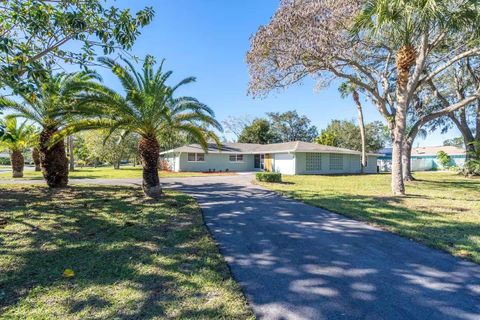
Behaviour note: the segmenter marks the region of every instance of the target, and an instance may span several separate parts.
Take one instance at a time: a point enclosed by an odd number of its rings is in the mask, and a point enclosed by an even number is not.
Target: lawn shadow
[[[204,277],[212,272],[228,279],[229,275],[212,242],[211,247],[199,247],[198,243],[205,243],[205,230],[202,225],[202,220],[193,198],[179,194],[168,194],[159,202],[154,203],[144,200],[141,189],[122,186],[77,186],[59,190],[51,190],[41,187],[4,188],[0,196],[0,215],[8,218],[8,225],[0,231],[0,256],[17,262],[0,273],[0,313],[17,304],[34,289],[41,287],[39,295],[48,297],[49,292],[61,289],[72,292],[67,300],[52,300],[52,313],[57,308],[69,310],[69,315],[80,313],[87,318],[97,312],[121,319],[167,317],[174,305],[179,304],[183,313],[197,313],[203,317],[215,316],[225,317],[220,308],[210,310],[206,303],[208,299],[197,296],[205,290],[193,276]],[[61,277],[66,268],[73,268],[76,277],[69,279]],[[31,308],[36,308],[35,299],[29,299]],[[116,301],[123,293],[125,301]],[[142,298],[135,298],[139,293]]]

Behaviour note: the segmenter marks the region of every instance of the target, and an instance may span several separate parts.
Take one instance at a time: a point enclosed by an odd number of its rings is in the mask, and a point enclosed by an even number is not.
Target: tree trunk
[[[139,155],[140,153],[143,169],[143,178],[142,187],[145,194],[150,197],[155,198],[161,196],[162,192],[159,180],[158,169],[158,165],[160,148],[157,139],[154,137],[141,137],[139,143]]]
[[[405,191],[402,166],[402,150],[405,137],[406,123],[406,116],[408,105],[408,81],[411,67],[414,65],[416,58],[416,51],[414,47],[410,45],[403,45],[398,51],[396,55],[397,78],[396,99],[397,104],[395,113],[394,126],[392,134],[393,138],[392,149],[392,180],[391,184],[393,195],[404,195]]]
[[[33,147],[35,148],[32,148],[31,156],[35,166],[35,171],[41,171],[40,158],[40,153],[38,148],[37,147]]]
[[[67,139],[68,146],[69,160],[69,169],[70,171],[74,171],[75,169],[75,164],[74,151],[73,149],[74,145],[73,136],[68,136]]]
[[[120,160],[114,160],[113,162],[113,166],[115,170],[121,169],[120,168]]]
[[[24,163],[24,158],[21,151],[17,150],[16,151],[12,151],[11,155],[12,175],[13,178],[19,178],[23,177]]]
[[[68,183],[68,160],[66,156],[64,140],[62,140],[49,148],[48,144],[52,136],[56,133],[56,129],[44,129],[40,135],[40,157],[42,172],[47,184],[51,188],[59,188],[66,187]]]
[[[358,119],[360,131],[362,148],[361,153],[362,151],[361,158],[361,173],[363,174],[367,165],[366,146],[366,138],[364,120],[362,106],[360,102],[359,95],[357,91],[353,89],[352,95],[356,105],[358,112]]]
[[[407,140],[403,145],[402,157],[402,161],[403,169],[402,167],[403,173],[403,177],[404,181],[414,181],[415,179],[412,174],[411,167],[411,152],[412,148],[413,140],[407,139]]]

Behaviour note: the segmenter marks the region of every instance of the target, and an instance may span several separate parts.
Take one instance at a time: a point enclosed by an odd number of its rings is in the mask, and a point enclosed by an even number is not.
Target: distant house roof
[[[259,144],[237,143],[223,143],[220,148],[214,143],[209,143],[208,148],[208,153],[216,153],[235,154],[239,153],[246,154],[281,153],[286,152],[296,152],[319,153],[332,153],[355,154],[361,154],[360,152],[348,149],[322,145],[318,144],[299,141],[294,141],[292,142],[270,144]],[[201,153],[205,152],[199,144],[192,144],[161,152],[161,154],[176,153]],[[372,156],[377,154],[368,154]]]
[[[411,155],[414,156],[436,156],[439,151],[443,151],[449,155],[465,155],[466,153],[465,149],[456,147],[454,146],[434,146],[432,147],[422,147],[412,148],[412,152]]]
[[[390,147],[386,148],[384,148],[377,151],[378,154],[385,155],[391,155],[392,153],[392,148]]]

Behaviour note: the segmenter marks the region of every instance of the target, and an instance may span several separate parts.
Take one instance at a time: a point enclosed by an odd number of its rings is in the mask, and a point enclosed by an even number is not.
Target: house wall
[[[279,172],[283,174],[291,174],[291,175],[295,174],[296,170],[296,160],[295,153],[278,153],[273,155],[273,171],[275,172]]]
[[[188,153],[182,153],[179,157],[179,171],[198,171],[202,172],[211,170],[220,171],[226,171],[227,169],[230,171],[254,171],[254,155],[246,154],[243,155],[243,162],[230,162],[229,158],[230,154],[209,153],[205,154],[205,161],[201,162],[188,162]]]
[[[412,156],[411,160],[412,164],[412,171],[426,171],[430,170],[443,169],[442,165],[440,164],[437,156],[431,155],[426,156]],[[451,159],[450,166],[463,167],[466,159],[465,155],[449,155]]]
[[[343,169],[336,169],[330,166],[330,162],[331,158],[330,153],[315,153],[316,161],[320,163],[320,170],[311,170],[311,168],[307,169],[307,153],[296,153],[296,174],[346,174],[344,173],[353,174],[357,174],[361,172],[361,159],[360,155],[342,154],[336,154],[340,158],[343,164]],[[368,156],[367,162],[367,166],[365,169],[365,173],[377,173],[377,156]]]
[[[179,170],[179,155],[174,153],[168,153],[170,154],[165,154],[161,159],[167,162],[168,162],[169,166],[172,171],[178,172]]]

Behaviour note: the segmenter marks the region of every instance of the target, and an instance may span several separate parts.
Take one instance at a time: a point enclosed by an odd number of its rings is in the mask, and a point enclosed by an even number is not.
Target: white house
[[[220,171],[266,171],[279,172],[283,174],[353,174],[361,172],[361,152],[312,143],[297,141],[284,143],[268,144],[223,143],[220,147],[213,143],[209,144],[207,153],[199,145],[193,144],[162,152],[160,157],[167,162],[170,169],[177,172],[184,171],[199,171],[203,172]],[[365,173],[377,173],[377,154],[369,154]]]

